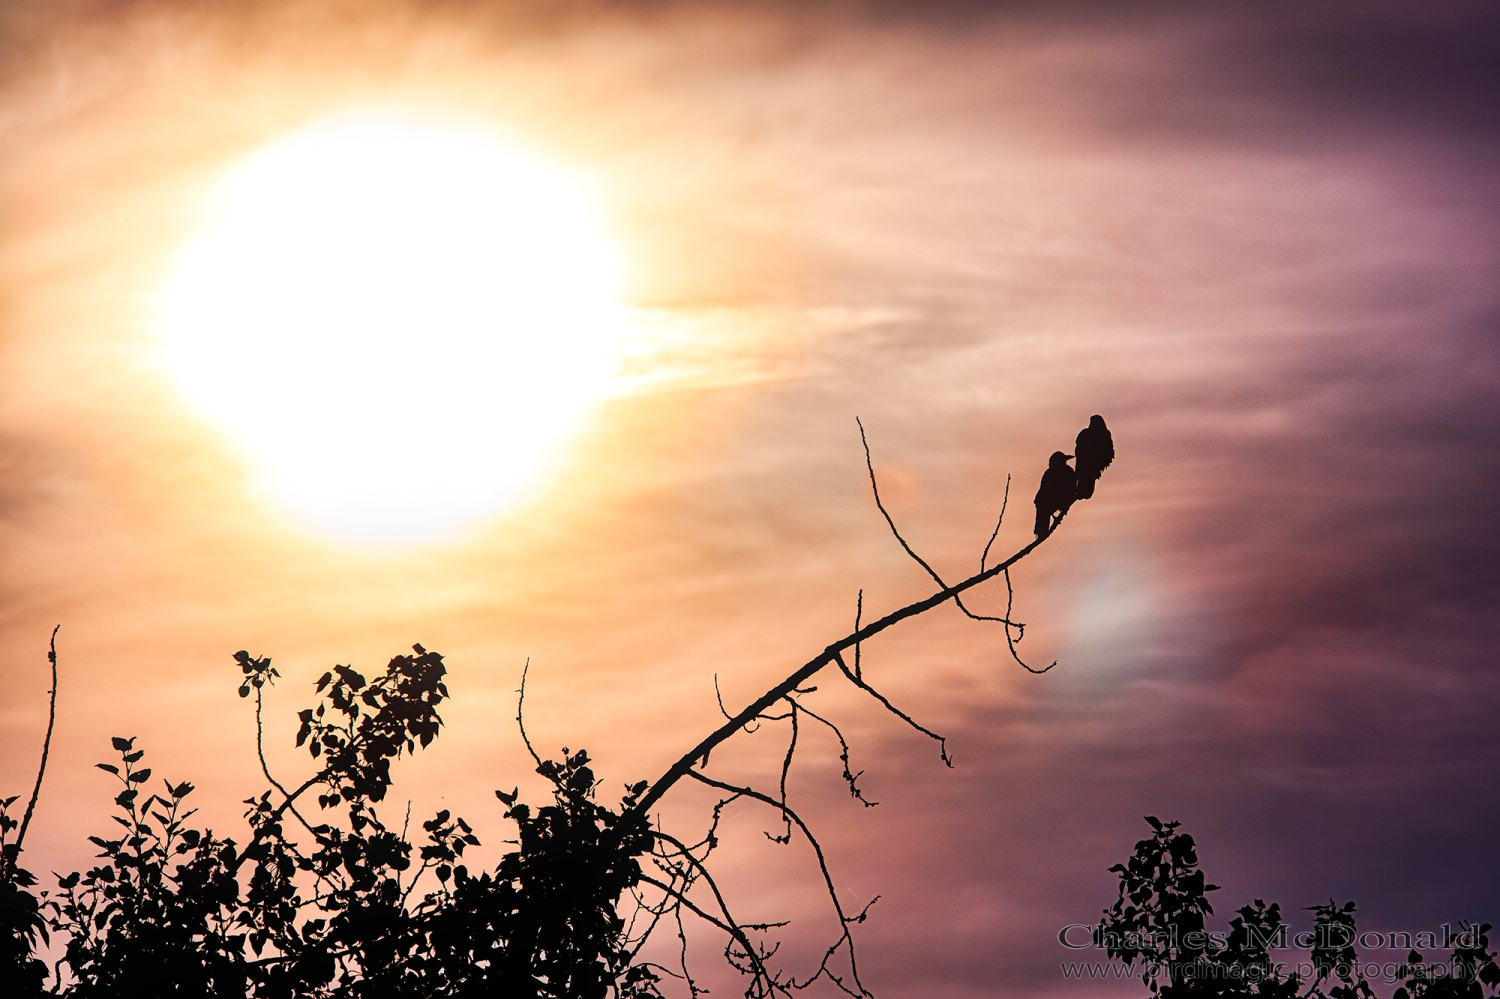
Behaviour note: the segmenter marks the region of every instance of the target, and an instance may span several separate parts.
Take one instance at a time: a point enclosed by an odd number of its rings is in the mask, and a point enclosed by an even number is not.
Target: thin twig
[[[286,788],[270,773],[263,749],[263,723],[262,719],[263,701],[263,687],[256,687],[256,719],[257,753],[264,777],[285,796],[289,799],[290,795]]]
[[[1057,665],[1057,659],[1049,665],[1041,669],[1032,668],[1019,657],[1015,647],[1015,641],[1019,640],[1024,634],[1024,626],[1015,625],[1020,633],[1013,639],[1011,633],[1011,625],[1007,624],[1005,628],[1006,639],[1009,650],[1014,660],[1029,672],[1038,675],[1046,672]],[[1007,591],[1007,603],[1006,616],[1008,620],[1011,611],[1014,597],[1013,589],[1008,570],[1008,564],[1003,572]]]
[[[267,780],[281,792],[286,799],[285,805],[308,832],[316,837],[318,833],[295,807],[290,792],[270,773],[263,749],[263,723],[262,719],[263,697],[263,687],[255,687],[256,700],[256,718],[257,752],[262,771]]]
[[[907,554],[923,568],[940,587],[947,588],[947,584],[928,562],[918,555],[897,528],[893,518],[884,506],[879,494],[877,481],[873,468],[871,453],[862,423],[857,419],[867,464],[867,470],[875,503],[888,525],[893,535]],[[1008,618],[999,618],[987,615],[976,614],[968,609],[960,598],[955,596],[955,603],[962,613],[975,621],[988,621],[1012,625]],[[986,557],[989,549],[987,544],[985,551]],[[996,535],[999,529],[999,522],[997,522]],[[983,571],[983,557],[980,570]],[[1006,500],[1008,503],[1008,483]],[[1003,518],[1003,503],[1001,517]]]
[[[920,556],[912,548],[900,533],[893,519],[882,503],[879,493],[870,450],[862,422],[856,418],[866,459],[868,476],[870,481],[875,502],[895,538],[911,558],[921,565],[940,587],[946,588],[947,585],[933,568]]]
[[[863,592],[862,588],[858,591],[855,624],[855,633],[859,632],[862,615]],[[855,655],[854,657],[855,661],[854,672],[856,677],[862,676],[861,663],[861,643],[856,642],[854,648]]]
[[[921,725],[891,702],[882,694],[849,670],[841,656],[836,654],[835,660],[846,677],[852,682],[875,698],[891,712],[899,717],[915,730],[924,734],[938,742],[940,747],[940,758],[950,769],[954,763],[946,752],[946,738]]]
[[[684,896],[676,889],[642,872],[640,880],[662,890],[667,893],[669,897],[686,906],[702,918],[728,933],[736,935],[737,926],[732,926],[705,912],[691,901]],[[742,945],[747,942],[742,941]]]
[[[840,947],[846,945],[853,979],[860,991],[849,990],[836,976],[828,975],[842,991],[855,996],[871,995],[861,983],[849,925],[855,922],[862,922],[873,899],[854,917],[846,916],[840,901],[820,843],[802,818],[786,804],[750,787],[741,787],[711,778],[693,771],[690,776],[702,783],[758,800],[779,809],[789,822],[795,822],[813,849],[832,905],[840,923],[841,937],[827,952],[817,973],[796,988],[805,988],[827,971],[827,961]]]
[[[985,568],[985,564],[992,545],[998,536],[1008,504],[1008,497],[1011,481],[1011,476],[1008,472],[1002,505],[995,528],[982,553],[980,564],[981,572]]]
[[[716,672],[713,678],[717,703],[722,715],[727,719],[731,718],[724,705],[718,679],[718,675]],[[747,725],[745,731],[752,734],[760,728],[758,721],[753,728]]]
[[[781,771],[779,785],[780,797],[783,813],[786,811],[787,789],[787,780],[797,744],[799,732],[798,717],[799,704],[789,695],[786,699],[790,707],[790,736]],[[768,839],[781,844],[788,844],[791,839],[791,829],[790,820],[785,818],[785,834],[781,836],[772,836],[769,832],[764,833]]]
[[[789,925],[789,921],[768,922],[739,924],[731,915],[703,859],[692,853],[692,849],[670,834],[657,830],[652,830],[651,835],[678,848],[674,851],[669,851],[659,844],[653,848],[651,855],[656,866],[668,875],[674,885],[680,879],[682,888],[671,888],[673,898],[684,896],[701,877],[714,891],[727,919],[742,930],[764,931]],[[687,862],[687,866],[662,862],[681,857]],[[740,796],[732,795],[730,801]]]
[[[718,707],[725,719],[731,718],[724,705],[718,679],[718,673],[713,673],[713,680]]]
[[[632,964],[653,933],[661,918],[666,912],[665,908],[658,909],[644,902],[644,898],[636,888],[632,887],[631,892],[637,903],[637,910],[632,916],[630,926],[627,930],[626,937],[634,929],[635,921],[641,909],[650,912],[652,917],[650,924],[639,936],[635,938],[636,942],[629,955]]]
[[[745,949],[752,963],[768,982],[773,980],[755,954],[754,948],[738,922],[734,919],[718,886],[704,865],[686,849],[686,845],[671,835],[659,830],[652,830],[650,834],[656,838],[664,840],[678,847],[683,857],[698,870],[704,882],[709,886],[728,925],[719,922],[720,928],[728,930]],[[675,897],[705,918],[712,919],[695,906],[682,893],[674,893]]]
[[[529,739],[524,726],[523,711],[526,682],[529,671],[529,656],[523,667],[523,674],[518,694],[517,714],[516,718],[523,742],[539,768],[542,766],[542,761]]]
[[[689,970],[688,963],[688,944],[686,932],[682,920],[682,904],[677,904],[672,907],[673,916],[676,924],[680,944],[679,961],[683,977],[690,991],[690,995],[695,999],[701,993]]]
[[[857,799],[866,807],[873,807],[880,803],[866,799],[857,784],[858,778],[865,772],[853,773],[850,768],[850,748],[842,732],[835,723],[825,718],[803,705],[799,705],[801,711],[830,729],[837,738],[841,749],[840,758],[843,769],[842,776],[850,790],[851,796]]]
[[[52,687],[49,693],[49,721],[46,733],[38,772],[33,791],[28,803],[13,849],[14,856],[18,857],[41,790],[50,751],[50,741],[54,732],[58,683],[57,658],[55,643],[56,635],[60,629],[60,624],[55,627],[50,637],[48,658],[51,666]]]

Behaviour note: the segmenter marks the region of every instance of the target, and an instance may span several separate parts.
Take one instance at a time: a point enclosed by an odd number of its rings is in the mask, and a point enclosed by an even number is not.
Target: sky
[[[1500,148],[1500,14],[1490,4],[823,3],[2,2],[0,29],[0,792],[29,792],[47,719],[47,635],[59,624],[60,694],[48,774],[26,849],[30,869],[68,871],[92,862],[85,836],[108,828],[110,735],[138,736],[158,774],[195,783],[203,822],[237,832],[242,799],[261,792],[252,706],[236,697],[236,649],[273,657],[284,678],[267,698],[267,757],[281,775],[310,772],[290,743],[315,679],[336,662],[371,672],[418,641],[448,657],[453,696],[438,743],[396,767],[393,797],[466,816],[495,860],[508,833],[494,788],[544,794],[514,727],[516,687],[528,658],[527,727],[539,748],[587,747],[610,797],[625,782],[653,778],[719,722],[714,677],[733,711],[850,630],[861,590],[866,620],[931,592],[870,501],[856,418],[866,427],[883,498],[911,544],[948,579],[974,571],[1012,476],[999,552],[1030,541],[1030,499],[1043,468],[1097,412],[1110,423],[1119,455],[1095,495],[1013,572],[1027,661],[1056,668],[1033,676],[1011,661],[1001,633],[943,607],[864,647],[866,676],[949,743],[956,765],[945,768],[929,742],[827,676],[806,703],[842,725],[874,809],[847,798],[832,739],[805,734],[790,792],[816,826],[846,901],[882,896],[857,936],[867,986],[888,999],[1141,995],[1140,983],[1066,980],[1058,929],[1096,920],[1148,815],[1180,820],[1199,841],[1220,916],[1259,896],[1295,912],[1330,897],[1358,900],[1362,928],[1393,932],[1496,917],[1497,638],[1500,347]],[[490,127],[591,184],[622,264],[620,299],[635,332],[616,375],[518,496],[440,538],[377,545],[322,533],[270,497],[249,454],[195,408],[167,361],[154,303],[222,177],[261,148],[320,121],[381,109]],[[805,847],[767,844],[773,818],[746,807],[729,815],[720,875],[744,920],[793,917],[783,952],[792,971],[826,946],[829,924]],[[714,754],[719,776],[773,783],[785,733],[768,724]],[[685,789],[661,805],[670,829],[701,824],[703,802]],[[717,940],[700,932],[697,965],[717,986]],[[381,474],[408,483],[424,470],[390,456]],[[1004,587],[977,595],[977,609],[1004,610]],[[414,385],[416,394],[444,392],[441,370]]]

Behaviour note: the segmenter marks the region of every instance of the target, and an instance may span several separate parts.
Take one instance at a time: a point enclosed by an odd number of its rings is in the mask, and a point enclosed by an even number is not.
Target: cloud
[[[443,741],[400,772],[499,839],[490,788],[527,778],[508,720],[520,662],[530,656],[538,744],[586,744],[609,782],[653,775],[717,719],[713,682],[741,704],[848,629],[861,587],[868,616],[926,592],[869,503],[853,417],[862,417],[906,535],[945,574],[972,569],[1013,472],[1002,546],[1028,541],[1029,501],[1046,456],[1100,411],[1115,430],[1120,457],[1089,502],[1016,574],[1026,656],[1060,666],[1036,678],[1011,665],[998,635],[944,612],[864,649],[883,690],[950,738],[959,767],[943,769],[927,741],[829,684],[816,695],[847,728],[879,809],[850,804],[824,739],[797,785],[850,892],[885,895],[864,932],[873,985],[881,995],[1099,994],[1060,979],[1057,928],[1096,916],[1145,813],[1186,820],[1228,909],[1257,894],[1296,908],[1331,892],[1354,895],[1385,926],[1475,915],[1496,888],[1486,855],[1493,773],[1496,415],[1495,191],[1478,110],[1494,103],[1486,9],[1370,7],[1363,18],[1293,7],[973,5],[362,5],[262,4],[225,14],[201,5],[18,7],[3,100],[9,228],[4,237],[4,564],[16,594],[3,639],[7,662],[28,662],[61,614],[65,668],[55,806],[39,820],[60,868],[88,857],[56,837],[85,809],[97,732],[141,733],[175,779],[191,778],[225,827],[256,780],[227,653],[274,654],[289,680],[275,711],[301,708],[309,680],[335,661],[368,666],[419,640],[450,655],[456,696]],[[634,266],[635,305],[653,331],[630,383],[570,448],[540,507],[500,517],[452,548],[377,558],[294,533],[246,494],[236,456],[185,412],[150,360],[149,328],[134,309],[191,217],[194,187],[239,152],[330,109],[400,98],[500,120],[602,179]],[[813,913],[792,857],[763,869],[731,858],[726,884],[755,904]],[[27,781],[38,685],[6,673],[8,784]],[[718,765],[774,776],[771,731]]]

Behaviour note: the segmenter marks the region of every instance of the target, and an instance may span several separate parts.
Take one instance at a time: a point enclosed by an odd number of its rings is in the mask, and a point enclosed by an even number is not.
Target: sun
[[[191,404],[235,441],[254,463],[262,490],[301,522],[326,535],[357,542],[410,542],[448,538],[526,497],[557,450],[607,392],[624,323],[620,297],[620,261],[593,190],[582,178],[528,151],[493,129],[382,112],[341,116],[289,134],[241,160],[225,176],[200,227],[174,260],[158,300],[158,326],[171,370]]]

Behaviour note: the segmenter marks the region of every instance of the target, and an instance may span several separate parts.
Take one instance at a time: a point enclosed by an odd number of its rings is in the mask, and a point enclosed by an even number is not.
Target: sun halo
[[[483,126],[426,121],[391,113],[364,113],[324,121],[285,136],[237,163],[219,186],[205,223],[178,255],[158,298],[158,325],[172,373],[191,404],[235,441],[253,462],[262,490],[301,523],[324,535],[355,543],[400,544],[444,539],[524,497],[558,449],[608,391],[625,322],[620,302],[620,263],[592,189],[581,179]]]

